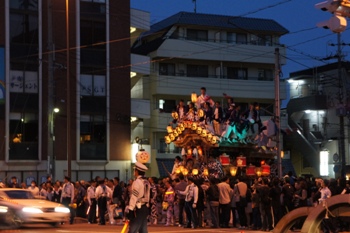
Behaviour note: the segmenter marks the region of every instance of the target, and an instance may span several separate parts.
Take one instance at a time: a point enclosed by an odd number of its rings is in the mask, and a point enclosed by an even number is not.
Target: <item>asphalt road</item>
[[[97,233],[95,232],[102,233],[117,233],[121,232],[123,225],[106,225],[102,226],[95,224],[91,225],[86,223],[78,223],[73,225],[65,224],[56,228],[45,225],[26,225],[19,229],[13,230],[0,230],[1,233],[5,232],[18,233],[87,233],[92,232]],[[159,225],[155,226],[148,226],[148,232],[151,233],[155,232],[160,233],[177,233],[181,232],[185,233],[202,232],[213,232],[218,233],[222,232],[245,233],[261,233],[264,231],[256,231],[242,230],[235,228],[226,228],[214,229],[210,228],[190,229],[183,228],[177,227],[166,227],[163,225]]]

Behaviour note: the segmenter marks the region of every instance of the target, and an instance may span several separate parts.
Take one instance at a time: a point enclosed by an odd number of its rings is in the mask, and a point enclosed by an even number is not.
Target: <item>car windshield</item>
[[[9,191],[4,191],[7,196],[11,199],[35,199],[31,192],[30,191],[18,190],[7,190]]]

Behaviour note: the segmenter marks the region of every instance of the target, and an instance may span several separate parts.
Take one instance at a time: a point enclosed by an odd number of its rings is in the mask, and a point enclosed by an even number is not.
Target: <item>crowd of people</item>
[[[313,206],[321,203],[332,195],[345,194],[350,194],[350,183],[342,179],[321,179],[295,178],[291,172],[282,179],[276,178],[265,178],[248,179],[244,177],[238,177],[224,176],[220,179],[213,177],[209,179],[190,177],[184,177],[181,173],[171,178],[171,176],[159,179],[155,177],[148,178],[150,190],[145,207],[148,225],[178,226],[188,228],[201,228],[205,227],[218,228],[234,228],[269,231],[273,229],[283,216],[294,209],[306,206]],[[81,181],[71,182],[69,177],[65,177],[63,182],[49,180],[38,187],[33,180],[31,186],[26,188],[24,184],[18,184],[15,176],[7,186],[12,188],[24,188],[29,190],[36,196],[68,206],[72,209],[70,223],[73,224],[75,217],[87,218],[89,224],[97,223],[101,225],[106,225],[105,215],[110,224],[122,224],[127,214],[123,217],[122,213],[129,205],[134,191],[132,187],[134,180],[130,180],[126,184],[117,177],[110,179],[97,177],[89,182]],[[322,225],[324,232],[332,232],[336,229],[347,228],[346,222],[334,220]],[[292,229],[300,229],[303,222],[297,222]]]

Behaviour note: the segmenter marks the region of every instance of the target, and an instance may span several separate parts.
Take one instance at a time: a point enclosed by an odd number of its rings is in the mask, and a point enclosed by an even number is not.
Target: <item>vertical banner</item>
[[[5,101],[5,51],[4,47],[0,47],[0,105],[4,105]]]

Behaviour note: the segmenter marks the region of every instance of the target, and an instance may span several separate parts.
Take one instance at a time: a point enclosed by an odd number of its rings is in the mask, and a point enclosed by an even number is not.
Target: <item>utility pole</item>
[[[346,112],[343,101],[343,95],[344,97],[343,91],[342,70],[342,62],[341,41],[341,37],[340,33],[337,33],[337,44],[338,50],[337,48],[338,68],[338,99],[339,105],[337,109],[337,114],[339,118],[339,133],[338,148],[341,160],[341,177],[346,178],[346,167],[345,148],[345,144],[344,117],[346,116]]]
[[[194,4],[194,13],[197,13],[197,7],[196,0],[192,0]]]
[[[66,55],[66,59],[67,65],[66,69],[67,89],[67,102],[66,104],[67,108],[66,112],[67,112],[67,159],[67,174],[70,178],[71,176],[71,158],[72,160],[71,153],[71,141],[70,137],[71,131],[71,119],[70,106],[71,108],[70,101],[70,57],[69,30],[70,30],[69,25],[69,0],[66,0],[66,50],[67,48]]]
[[[278,176],[280,178],[282,178],[282,168],[281,147],[281,136],[280,131],[281,126],[280,121],[280,59],[279,48],[275,48],[275,118],[274,116],[275,123],[277,127],[276,138],[276,145],[277,149],[276,154],[277,158]]]

